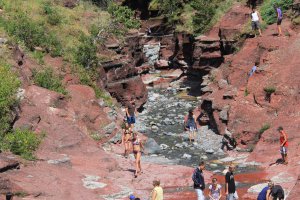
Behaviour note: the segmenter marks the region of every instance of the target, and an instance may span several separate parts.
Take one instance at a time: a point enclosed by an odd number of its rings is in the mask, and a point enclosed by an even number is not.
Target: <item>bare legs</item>
[[[278,31],[278,36],[282,36],[282,32],[281,25],[277,25]]]
[[[136,171],[135,172],[135,177],[137,177],[137,175],[141,173],[142,169],[141,168],[141,152],[138,152],[134,154],[135,158]]]

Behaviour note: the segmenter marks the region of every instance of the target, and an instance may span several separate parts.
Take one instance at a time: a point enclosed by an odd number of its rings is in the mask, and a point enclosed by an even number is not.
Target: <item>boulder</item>
[[[150,154],[156,154],[161,152],[161,148],[160,147],[157,143],[153,138],[149,138],[146,142],[144,146],[145,147],[145,151]]]

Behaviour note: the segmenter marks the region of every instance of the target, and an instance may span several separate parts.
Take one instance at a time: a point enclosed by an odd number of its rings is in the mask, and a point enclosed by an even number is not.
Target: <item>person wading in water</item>
[[[136,177],[142,173],[141,164],[141,150],[144,150],[144,147],[142,141],[138,138],[137,134],[133,134],[133,138],[132,142],[133,148],[133,152],[135,159],[136,169],[134,177],[136,178]]]
[[[195,118],[196,119],[193,113],[193,112],[192,108],[190,111],[189,109],[189,113],[187,117],[185,118],[184,122],[184,126],[186,131],[189,131],[189,138],[190,142],[194,142],[196,137],[197,127],[196,122]]]
[[[124,157],[127,158],[130,151],[131,142],[132,136],[132,131],[128,124],[126,120],[124,122],[124,126],[122,138],[122,144],[123,144],[125,149],[124,152]]]

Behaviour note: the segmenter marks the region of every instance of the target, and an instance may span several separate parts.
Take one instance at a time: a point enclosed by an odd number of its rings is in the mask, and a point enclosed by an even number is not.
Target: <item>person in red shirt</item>
[[[287,165],[288,163],[287,154],[288,144],[287,135],[285,131],[284,132],[283,127],[279,126],[277,130],[279,131],[280,135],[280,150],[283,162],[283,164]]]

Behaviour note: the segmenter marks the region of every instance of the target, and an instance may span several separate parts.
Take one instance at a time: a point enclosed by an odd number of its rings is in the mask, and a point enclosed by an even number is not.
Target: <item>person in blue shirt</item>
[[[277,15],[277,22],[278,36],[282,36],[282,32],[281,25],[283,17],[283,15],[282,11],[280,7],[275,5],[274,7],[276,11]]]

